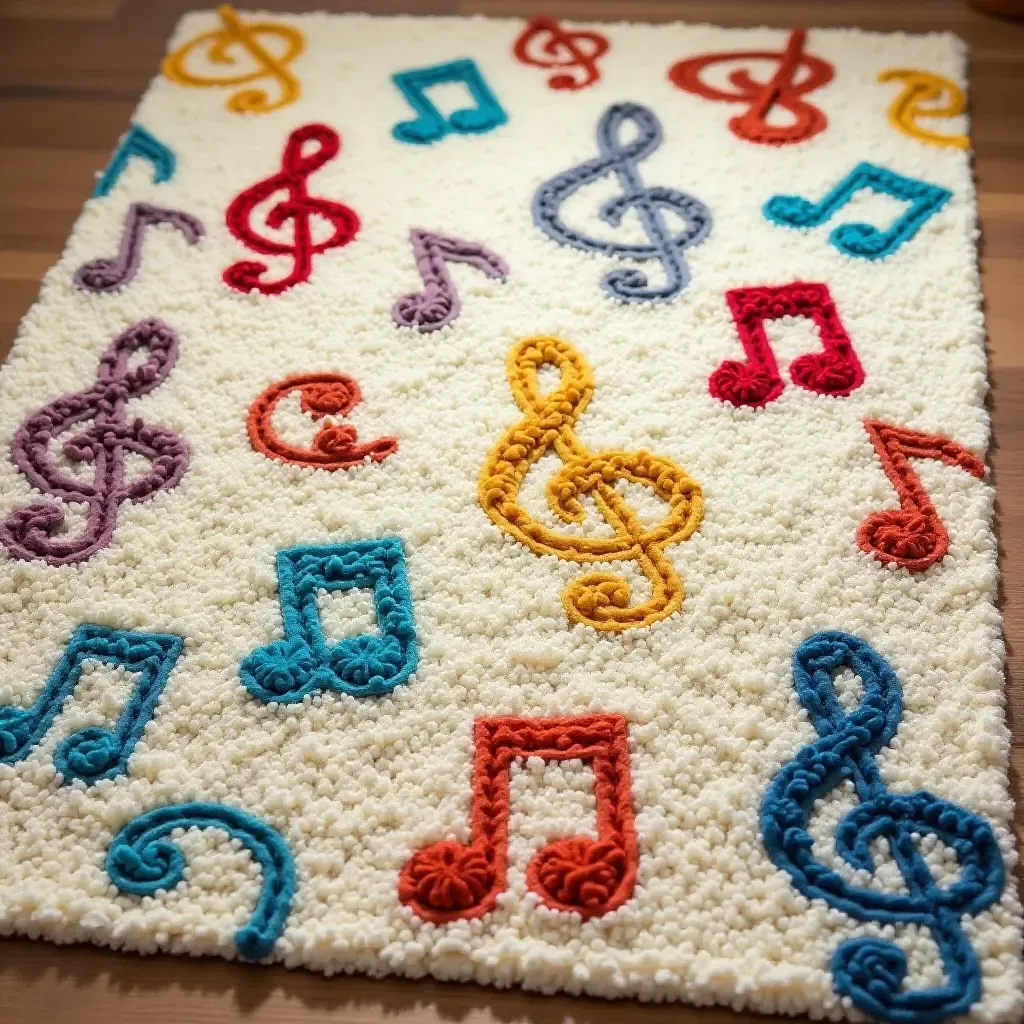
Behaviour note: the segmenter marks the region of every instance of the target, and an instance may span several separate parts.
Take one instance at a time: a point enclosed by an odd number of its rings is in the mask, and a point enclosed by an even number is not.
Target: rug
[[[7,934],[351,972],[469,980],[504,986],[924,1024],[963,1014],[994,1023],[1019,1019],[1024,1004],[991,487],[984,464],[989,432],[963,45],[952,36],[470,19],[263,14],[225,8],[186,15],[0,373],[0,543],[0,930]]]

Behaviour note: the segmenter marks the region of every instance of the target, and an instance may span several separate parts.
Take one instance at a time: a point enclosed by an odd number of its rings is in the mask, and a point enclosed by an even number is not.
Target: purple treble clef
[[[148,425],[139,418],[129,422],[125,411],[128,399],[150,393],[167,378],[178,356],[177,334],[160,319],[151,318],[135,324],[116,338],[101,356],[95,383],[89,389],[60,397],[29,416],[15,434],[10,448],[16,465],[34,487],[65,502],[83,504],[89,508],[85,528],[79,535],[54,535],[65,519],[64,508],[53,502],[35,502],[11,513],[0,527],[0,540],[13,556],[22,559],[41,559],[55,566],[84,561],[111,542],[120,503],[126,501],[141,502],[178,484],[189,465],[185,439],[165,427]],[[62,452],[75,463],[92,462],[95,472],[91,481],[65,471],[51,452],[51,444],[74,427],[90,419],[93,423],[63,442]],[[125,477],[125,453],[140,455],[151,463],[150,471],[128,482]],[[149,350],[149,358],[132,366],[132,356],[141,349]]]

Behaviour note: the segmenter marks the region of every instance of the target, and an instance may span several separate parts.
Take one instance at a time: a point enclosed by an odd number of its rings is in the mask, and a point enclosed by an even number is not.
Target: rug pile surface
[[[997,581],[975,205],[965,111],[965,48],[953,37],[755,29],[253,13],[225,8],[186,15],[0,373],[0,932],[320,969],[460,979],[538,989],[926,1024],[965,1014],[992,1023],[1019,1020],[1024,1004]]]

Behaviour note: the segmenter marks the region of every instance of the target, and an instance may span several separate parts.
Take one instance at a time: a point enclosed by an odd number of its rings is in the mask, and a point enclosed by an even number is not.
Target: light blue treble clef
[[[584,251],[639,261],[660,260],[667,280],[660,286],[651,286],[647,276],[638,268],[622,268],[611,271],[603,278],[602,287],[612,298],[625,302],[665,301],[676,297],[687,285],[691,276],[683,255],[684,250],[705,240],[713,225],[710,211],[699,199],[671,187],[645,187],[637,164],[659,148],[663,139],[662,126],[653,111],[637,103],[620,103],[609,107],[599,119],[596,135],[599,155],[553,177],[538,188],[531,203],[534,223],[555,242]],[[569,227],[560,216],[561,206],[582,187],[610,173],[615,173],[623,192],[600,205],[599,218],[612,227],[619,227],[628,211],[637,212],[649,243],[624,243],[592,237]],[[684,221],[684,227],[674,235],[665,222],[664,211],[672,212]],[[635,138],[625,144],[621,140],[622,129],[630,123],[638,130]]]

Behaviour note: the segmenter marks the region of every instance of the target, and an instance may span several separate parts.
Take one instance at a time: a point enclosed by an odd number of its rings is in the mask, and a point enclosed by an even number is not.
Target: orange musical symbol
[[[531,20],[515,42],[513,50],[515,56],[521,63],[543,68],[580,68],[583,72],[582,80],[569,73],[554,74],[548,81],[549,88],[556,90],[580,90],[597,82],[600,77],[597,62],[609,49],[610,43],[604,35],[595,31],[567,30],[554,18],[540,14]],[[539,44],[540,50],[531,54],[532,44]]]
[[[922,572],[943,558],[947,552],[950,540],[944,524],[917,474],[910,465],[908,458],[936,459],[950,466],[959,467],[980,480],[985,474],[984,462],[963,446],[940,435],[931,435],[873,420],[866,420],[864,425],[886,474],[899,495],[901,508],[873,513],[861,522],[857,535],[858,545],[883,563],[897,565],[911,572]]]
[[[730,119],[729,129],[738,137],[758,144],[783,145],[805,141],[827,128],[827,118],[821,110],[800,98],[831,81],[835,71],[829,62],[804,52],[806,29],[793,30],[784,51],[737,51],[703,55],[678,62],[669,70],[669,78],[679,88],[710,100],[749,103],[746,112]],[[752,60],[775,60],[778,65],[774,75],[766,82],[755,81],[747,68],[740,67],[730,72],[728,79],[734,90],[730,92],[708,84],[701,77],[705,69],[719,63]],[[770,124],[767,117],[776,105],[793,114],[793,123],[782,126]],[[798,82],[795,78],[800,68],[806,68],[806,73]]]

